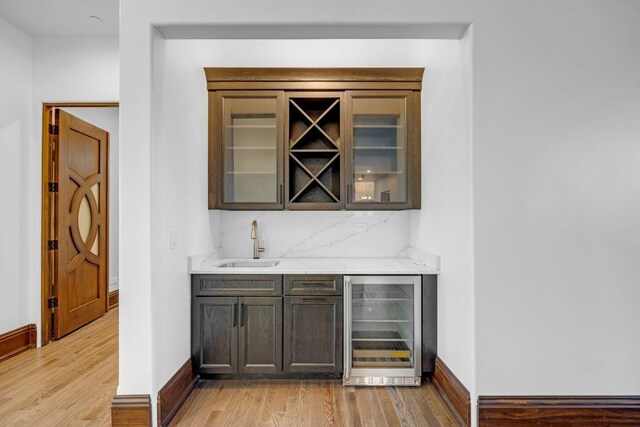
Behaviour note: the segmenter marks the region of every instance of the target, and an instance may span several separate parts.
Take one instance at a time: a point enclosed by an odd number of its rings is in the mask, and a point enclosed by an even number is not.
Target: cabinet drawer
[[[285,295],[342,295],[342,275],[285,275]]]
[[[282,295],[282,276],[278,275],[194,275],[192,278],[192,296],[275,296]]]

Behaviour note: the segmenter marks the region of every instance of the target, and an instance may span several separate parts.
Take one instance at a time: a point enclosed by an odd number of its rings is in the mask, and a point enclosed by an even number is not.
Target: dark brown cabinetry
[[[271,374],[282,372],[282,297],[241,297],[239,301],[239,335],[238,339],[239,355],[239,373],[267,373]]]
[[[283,296],[283,275],[193,275],[192,280],[192,357],[195,368],[200,374],[275,374],[286,373],[340,373],[342,369],[342,276],[328,275],[296,275],[284,276],[284,281],[287,285],[287,296]]]
[[[344,207],[342,187],[342,143],[341,132],[343,128],[343,94],[338,92],[316,92],[310,93],[294,92],[286,94],[287,104],[286,130],[287,152],[285,158],[286,171],[285,192],[285,208],[290,209],[339,209]]]
[[[209,208],[234,210],[269,209],[389,209],[414,209],[420,207],[420,96],[423,68],[374,68],[370,69],[296,68],[205,68],[209,98]]]
[[[214,102],[216,114],[212,114],[209,132],[217,143],[215,150],[209,150],[209,169],[215,168],[218,173],[209,176],[209,192],[210,202],[222,209],[279,209],[283,207],[283,190],[282,186],[283,172],[282,161],[283,139],[283,103],[284,93],[280,91],[221,91],[214,94]]]
[[[420,207],[420,145],[412,142],[420,139],[420,100],[418,92],[408,91],[347,91],[346,101],[347,119],[347,128],[351,130],[346,136],[347,181],[348,185],[347,209],[406,209]]]
[[[285,283],[284,326],[284,372],[295,373],[342,373],[342,331],[343,327],[342,284],[342,276],[322,275],[294,275],[285,277]]]
[[[192,280],[192,354],[194,366],[203,374],[272,374],[282,372],[282,275],[193,275]]]
[[[193,299],[192,308],[192,350],[193,362],[200,373],[238,373],[237,342],[238,331],[237,326],[237,297],[201,297]]]
[[[231,374],[235,373],[258,374],[269,374],[282,372],[282,297],[198,297],[193,300],[193,346],[192,351],[195,365],[202,374]]]
[[[192,358],[195,369],[202,374],[340,374],[343,369],[343,276],[337,275],[192,275]],[[425,374],[433,373],[437,349],[437,275],[423,275],[422,280],[422,367]]]

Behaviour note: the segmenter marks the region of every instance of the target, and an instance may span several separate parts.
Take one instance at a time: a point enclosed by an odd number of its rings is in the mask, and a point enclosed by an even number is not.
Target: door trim
[[[119,102],[61,102],[59,103],[43,103],[42,116],[42,142],[41,146],[42,150],[41,187],[41,223],[41,346],[47,345],[51,340],[51,314],[48,307],[48,299],[50,298],[49,279],[48,279],[51,269],[49,257],[48,242],[50,239],[50,222],[51,208],[48,187],[49,177],[51,172],[50,165],[49,137],[50,113],[53,108],[76,107],[119,108]],[[108,292],[109,280],[107,280],[106,285],[105,296]],[[109,242],[106,238],[107,254],[109,253]],[[105,309],[106,312],[108,308],[108,298],[106,298],[107,307]]]

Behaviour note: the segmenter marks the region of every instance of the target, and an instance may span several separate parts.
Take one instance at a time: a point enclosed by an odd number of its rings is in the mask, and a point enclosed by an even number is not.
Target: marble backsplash
[[[221,211],[220,216],[221,245],[224,258],[247,258],[252,256],[253,242],[250,238],[251,223],[254,219],[258,221],[258,235],[261,246],[265,247],[265,252],[260,255],[265,258],[297,257],[406,257],[409,246],[409,232],[410,220],[409,211],[309,211]]]

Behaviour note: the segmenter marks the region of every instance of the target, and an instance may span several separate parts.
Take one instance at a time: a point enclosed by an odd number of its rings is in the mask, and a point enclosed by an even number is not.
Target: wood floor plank
[[[398,415],[391,399],[388,392],[385,388],[380,387],[376,387],[376,393],[380,402],[382,410],[385,416],[384,418],[390,427],[399,427],[401,424]]]
[[[289,382],[285,380],[281,381],[270,381],[266,386],[267,391],[258,418],[259,423],[268,423],[276,413],[280,412],[284,413],[286,406],[286,398]]]
[[[434,412],[429,405],[421,389],[415,388],[409,388],[404,394],[407,398],[410,408],[414,408],[418,410],[429,426],[440,426],[441,424],[436,416]]]
[[[437,398],[437,393],[430,382],[425,381],[422,387],[344,387],[340,380],[206,380],[199,383],[171,424],[175,426],[191,426],[195,425],[280,427],[307,426],[343,426],[347,427],[364,426],[419,426],[423,427],[455,426],[452,416]]]
[[[21,426],[50,426],[55,425],[76,426],[107,426],[111,424],[110,405],[116,392],[118,377],[118,309],[110,311],[104,316],[75,332],[42,348],[29,350],[0,363],[0,425]]]
[[[331,386],[331,382],[324,381],[320,383],[320,392],[322,399],[322,408],[323,420],[322,425],[325,426],[332,427],[336,425],[336,416],[335,409],[333,404],[334,394],[334,387]]]
[[[457,427],[457,423],[454,419],[442,398],[439,394],[432,385],[431,387],[423,387],[422,390],[426,400],[428,404],[443,427]]]
[[[387,421],[377,392],[375,387],[367,387],[366,390],[370,408],[371,410],[371,415],[373,422],[371,425],[386,427],[390,426],[389,425],[388,421]]]
[[[374,422],[371,409],[368,392],[367,391],[368,387],[354,387],[354,394],[355,392],[357,410],[358,412],[363,426],[372,426]]]

